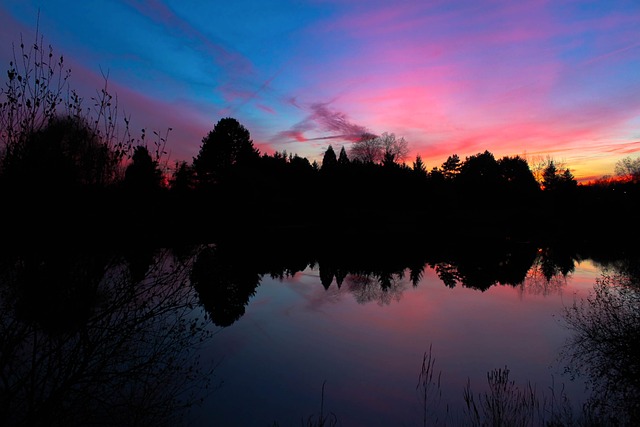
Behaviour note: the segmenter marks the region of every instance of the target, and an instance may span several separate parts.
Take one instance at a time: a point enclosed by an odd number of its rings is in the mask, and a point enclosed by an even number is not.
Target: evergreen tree
[[[447,159],[442,165],[441,169],[445,179],[453,179],[459,173],[462,166],[461,160],[457,154],[453,154],[447,158]]]
[[[350,161],[348,157],[345,149],[343,145],[338,156],[338,160],[337,162],[339,166],[344,167],[348,166],[350,163]]]
[[[170,182],[170,186],[171,190],[181,192],[187,191],[192,189],[195,182],[195,173],[193,167],[185,161],[181,161],[183,162],[176,163],[176,167],[173,174],[172,178]]]
[[[427,174],[426,166],[423,162],[419,153],[416,157],[416,159],[413,163],[413,171],[420,176],[426,176]]]
[[[229,176],[232,169],[246,165],[259,158],[259,152],[253,145],[249,131],[234,118],[222,118],[203,140],[200,150],[193,162],[199,184],[206,185],[219,183]]]
[[[321,169],[323,171],[328,171],[333,169],[337,166],[338,162],[336,155],[331,145],[327,149],[324,154]]]
[[[558,172],[556,167],[554,161],[550,161],[546,168],[544,169],[542,177],[542,183],[544,190],[548,191],[552,191],[558,188]]]
[[[124,183],[127,188],[137,191],[149,191],[157,189],[161,187],[162,179],[162,172],[159,167],[157,161],[153,160],[146,146],[138,146],[134,148],[134,153],[132,157],[132,163],[126,168]]]
[[[577,182],[568,168],[561,171],[557,169],[555,164],[552,160],[543,172],[543,186],[545,191],[556,192],[565,192],[573,190],[577,187]]]

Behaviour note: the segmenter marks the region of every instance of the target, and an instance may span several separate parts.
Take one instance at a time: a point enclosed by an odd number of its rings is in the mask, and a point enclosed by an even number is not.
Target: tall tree
[[[124,183],[126,187],[135,191],[151,191],[159,189],[162,184],[162,174],[157,161],[153,160],[146,146],[136,146],[132,158],[132,163],[126,168]]]
[[[206,185],[218,183],[227,178],[232,169],[246,165],[259,158],[259,151],[254,147],[249,131],[234,118],[227,117],[220,120],[202,141],[202,145],[198,154],[193,160],[193,164],[199,184]]]
[[[328,171],[333,170],[337,166],[338,162],[335,152],[330,144],[324,154],[321,169],[323,171]]]
[[[181,192],[188,191],[192,189],[195,182],[195,173],[192,166],[185,161],[176,162],[176,166],[170,181],[170,186],[171,190]]]
[[[340,167],[344,167],[350,165],[350,161],[347,154],[345,149],[342,145],[338,158],[338,164]]]
[[[457,154],[453,154],[447,158],[447,159],[442,165],[441,169],[445,179],[453,179],[460,171],[462,164],[461,160]]]
[[[502,183],[508,191],[525,196],[539,190],[538,184],[526,160],[519,156],[510,157],[506,156],[498,160],[498,164]]]
[[[500,178],[498,164],[493,154],[488,151],[483,152],[466,158],[465,162],[461,166],[457,179],[467,190],[481,190],[484,192],[489,192],[495,190]]]
[[[426,167],[419,153],[416,157],[415,161],[413,162],[413,166],[412,168],[414,172],[420,176],[426,176],[427,172]]]
[[[555,190],[557,186],[558,178],[558,171],[553,160],[544,168],[542,175],[542,185],[545,190]]]
[[[577,182],[568,168],[560,171],[552,160],[543,171],[543,179],[542,184],[545,191],[557,192],[560,191],[568,191],[577,187]]]

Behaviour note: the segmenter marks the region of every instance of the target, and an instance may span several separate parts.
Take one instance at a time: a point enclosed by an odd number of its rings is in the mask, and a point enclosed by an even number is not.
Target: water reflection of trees
[[[484,291],[497,284],[506,285],[517,285],[522,283],[535,260],[537,248],[531,244],[520,242],[505,241],[496,242],[488,241],[483,241],[468,245],[455,251],[451,251],[444,257],[429,262],[429,266],[434,269],[436,273],[445,285],[452,288],[459,284],[466,287]]]
[[[199,254],[193,266],[190,276],[191,281],[199,296],[201,303],[207,311],[212,321],[219,326],[228,326],[232,324],[244,315],[246,306],[259,284],[262,276],[257,270],[257,266],[249,261],[245,253],[238,250],[228,250],[223,246],[211,246],[203,249]]]
[[[506,239],[470,239],[459,245],[455,242],[423,248],[390,244],[387,240],[346,241],[340,244],[314,245],[312,240],[291,241],[284,233],[260,241],[248,239],[223,240],[200,251],[194,264],[190,278],[213,323],[219,326],[229,326],[242,317],[250,300],[265,275],[282,280],[308,268],[317,271],[319,281],[326,291],[336,288],[351,293],[357,302],[363,304],[374,302],[384,305],[400,300],[408,285],[418,286],[426,268],[432,268],[446,287],[462,286],[482,291],[496,285],[518,286],[528,292],[545,294],[561,288],[581,257],[574,252],[562,247],[551,246],[540,248],[532,242]]]
[[[366,273],[360,273],[358,274],[350,274],[346,276],[347,289],[355,298],[358,303],[363,304],[376,301],[379,305],[388,305],[394,301],[399,302],[404,291],[407,287],[407,283],[401,273],[386,275],[381,277]]]
[[[523,294],[538,295],[546,296],[562,292],[563,289],[567,284],[568,275],[556,274],[550,277],[545,276],[539,269],[537,264],[534,265],[523,282],[519,285],[518,289],[521,295]]]
[[[6,425],[174,425],[182,410],[194,403],[209,380],[208,370],[199,366],[194,350],[209,334],[196,309],[197,299],[187,282],[191,265],[190,258],[179,260],[168,251],[139,253],[140,257],[115,255],[106,251],[68,250],[56,247],[45,250],[3,255],[0,267],[0,415]]]
[[[568,363],[566,369],[571,375],[578,376],[584,375],[593,392],[587,408],[594,418],[603,424],[610,425],[633,425],[640,417],[640,404],[637,398],[640,388],[640,348],[637,344],[640,340],[640,282],[625,269],[604,274],[597,281],[592,293],[584,299],[577,301],[565,309],[564,318],[568,327],[573,333],[565,348],[563,355]]]
[[[529,269],[525,279],[519,286],[520,291],[530,294],[546,296],[555,293],[559,293],[567,284],[567,279],[575,270],[575,264],[580,261],[579,256],[565,250],[558,250],[554,248],[540,248],[532,265]]]

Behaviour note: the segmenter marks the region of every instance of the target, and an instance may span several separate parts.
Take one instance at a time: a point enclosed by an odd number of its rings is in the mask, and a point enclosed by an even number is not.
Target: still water
[[[246,249],[251,246],[208,245],[183,248],[136,247],[121,251],[54,247],[5,252],[0,259],[0,416],[3,425],[47,425],[332,426],[479,425],[498,416],[506,426],[504,413],[531,414],[523,425],[542,425],[562,415],[562,426],[581,418],[582,405],[592,397],[585,390],[585,380],[596,376],[606,397],[594,408],[607,416],[624,412],[624,420],[611,425],[633,425],[639,409],[635,398],[640,383],[637,372],[639,355],[633,351],[640,327],[637,256],[596,261],[558,248],[551,249],[516,243],[481,251],[428,255],[350,252],[351,256],[307,253],[295,247],[287,254]],[[595,331],[603,340],[582,340],[579,348],[566,345],[579,332],[586,336]],[[565,313],[589,297],[592,305],[574,312],[572,329]],[[499,412],[487,413],[490,402],[503,404]],[[575,363],[585,363],[584,375],[576,376]],[[535,395],[534,407],[519,398]]]
[[[423,402],[417,388],[423,357],[429,351],[434,361],[433,369],[440,379],[440,398],[429,398],[429,419],[452,425],[459,423],[464,406],[463,391],[468,382],[475,393],[486,390],[488,371],[508,366],[510,379],[520,386],[530,383],[541,393],[551,397],[551,387],[559,394],[562,388],[578,408],[584,398],[584,382],[567,379],[559,353],[570,333],[563,325],[562,310],[589,293],[601,272],[591,261],[576,262],[574,271],[567,275],[557,274],[547,280],[537,264],[531,267],[523,283],[516,286],[497,284],[484,291],[458,285],[452,288],[445,285],[433,268],[426,266],[419,281],[414,286],[407,271],[402,277],[396,275],[385,291],[373,277],[348,275],[338,287],[335,277],[327,289],[321,284],[318,268],[310,267],[289,277],[280,278],[264,277],[248,304],[244,315],[230,326],[219,330],[205,350],[206,357],[219,363],[215,373],[219,386],[200,408],[191,414],[190,424],[205,426],[210,425],[235,426],[300,425],[318,417],[321,403],[325,414],[333,413],[338,426],[423,426]]]

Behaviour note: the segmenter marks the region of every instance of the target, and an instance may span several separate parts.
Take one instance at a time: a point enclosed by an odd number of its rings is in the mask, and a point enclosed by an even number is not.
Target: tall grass
[[[434,379],[434,372],[435,359],[432,353],[432,347],[430,344],[429,351],[424,353],[416,390],[418,390],[422,405],[422,418],[423,426],[440,425],[442,420],[439,417],[439,407],[441,403],[442,396],[441,385],[441,371]],[[445,419],[446,420],[449,414],[449,409],[447,404]]]

